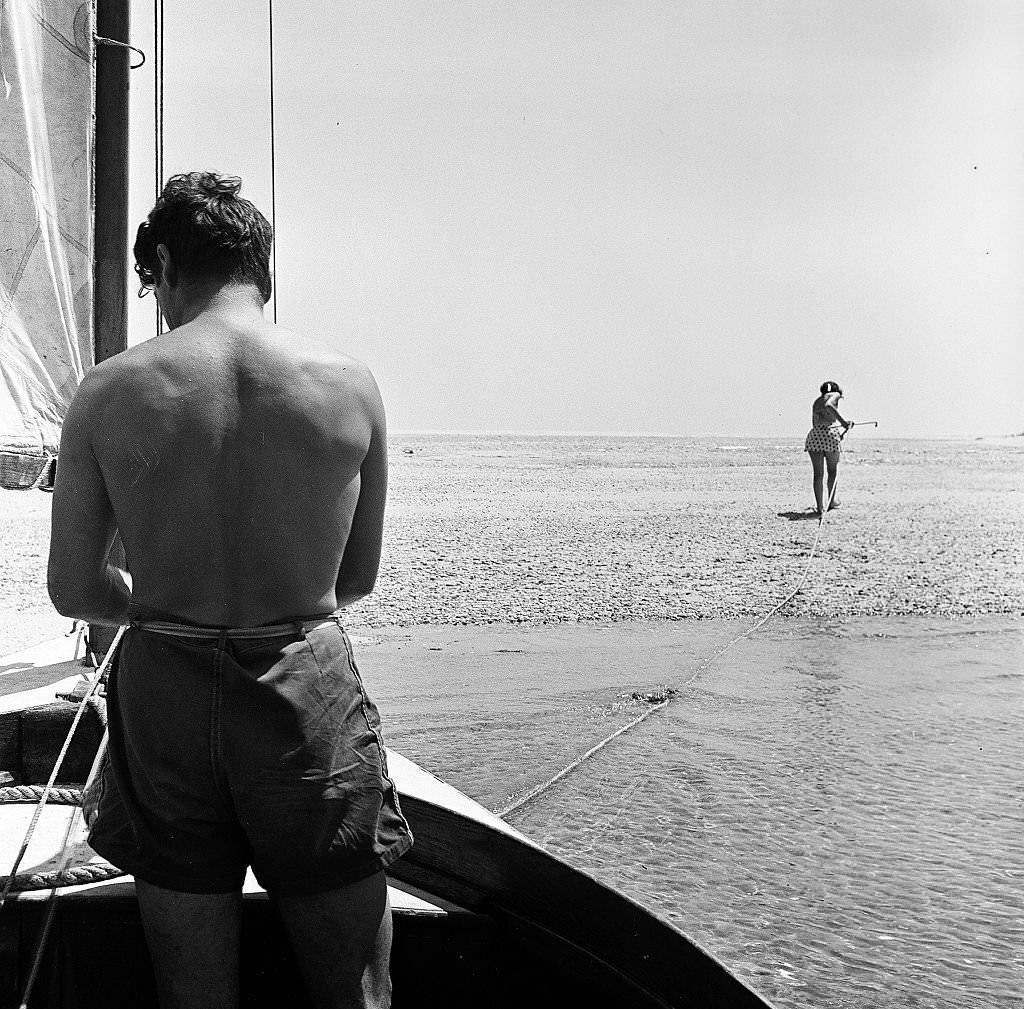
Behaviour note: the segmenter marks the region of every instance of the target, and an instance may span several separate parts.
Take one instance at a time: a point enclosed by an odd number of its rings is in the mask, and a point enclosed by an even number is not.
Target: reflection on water
[[[512,819],[519,828],[571,862],[614,885],[675,923],[780,1006],[861,1008],[877,1006],[1024,1007],[1021,810],[1024,757],[1020,731],[1024,637],[1019,623],[958,624],[910,618],[826,626],[785,620],[738,644],[664,709],[607,748]],[[387,714],[392,744],[492,807],[502,804],[522,767],[535,785],[637,712],[635,673],[611,684],[608,669],[560,685],[534,662],[524,661],[474,696],[472,687],[429,721],[396,703]]]

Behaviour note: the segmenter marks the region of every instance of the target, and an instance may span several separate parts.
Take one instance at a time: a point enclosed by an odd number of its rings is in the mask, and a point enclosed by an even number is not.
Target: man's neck
[[[262,299],[256,286],[251,284],[228,284],[201,281],[191,283],[187,282],[176,289],[172,302],[165,313],[169,327],[173,330],[193,321],[201,315],[215,315],[225,320],[246,321],[264,321],[264,307]]]

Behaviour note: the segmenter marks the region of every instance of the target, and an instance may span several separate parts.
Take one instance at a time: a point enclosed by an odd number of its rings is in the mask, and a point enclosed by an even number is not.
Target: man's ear
[[[169,248],[165,244],[159,243],[156,250],[161,267],[162,279],[171,287],[176,286],[178,281],[178,271]]]

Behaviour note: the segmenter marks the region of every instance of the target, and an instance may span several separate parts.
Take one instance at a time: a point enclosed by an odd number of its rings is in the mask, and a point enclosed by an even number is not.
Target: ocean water
[[[959,621],[904,617],[825,622],[801,619],[778,620],[737,643],[707,667],[702,661],[747,629],[742,620],[673,625],[495,630],[485,640],[454,630],[385,654],[371,645],[357,649],[368,682],[378,698],[390,744],[491,808],[500,808],[556,773],[643,710],[647,702],[636,698],[700,673],[667,704],[507,818],[531,838],[677,925],[778,1007],[848,1009],[898,1006],[959,1009],[1024,1008],[1024,742],[1024,623],[1009,617]]]
[[[391,505],[379,591],[355,617],[366,638],[358,653],[394,746],[494,810],[512,804],[639,714],[666,687],[681,687],[673,700],[508,818],[529,836],[678,925],[779,1007],[1024,1009],[1024,672],[1024,439],[901,441],[859,437],[853,433],[839,473],[843,508],[829,518],[812,562],[809,467],[799,439],[394,436]],[[800,594],[757,632],[741,637],[807,573]],[[406,624],[428,625],[407,638],[373,639],[373,628]]]

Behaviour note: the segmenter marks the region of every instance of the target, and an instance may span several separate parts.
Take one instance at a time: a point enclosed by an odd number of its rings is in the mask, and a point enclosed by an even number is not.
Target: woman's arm
[[[826,408],[835,419],[847,430],[853,426],[853,422],[848,422],[842,417],[834,406],[827,404]]]

